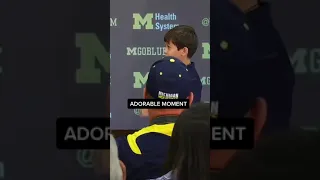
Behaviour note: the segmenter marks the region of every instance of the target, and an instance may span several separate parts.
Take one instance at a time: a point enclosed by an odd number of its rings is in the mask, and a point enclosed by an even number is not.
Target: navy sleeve
[[[126,151],[128,151],[127,146],[128,143],[127,142],[126,136],[121,136],[123,137],[118,137],[115,139],[117,144],[118,150],[118,155],[120,160],[122,161],[126,161],[125,155],[129,152]]]
[[[125,164],[127,173],[127,177],[133,177],[131,176],[135,173],[134,171],[136,168],[137,165],[138,167],[140,163],[137,161],[136,156],[132,151],[129,145],[127,140],[127,136],[122,136],[124,137],[120,137],[116,138],[116,142],[118,147],[118,151],[119,159]]]

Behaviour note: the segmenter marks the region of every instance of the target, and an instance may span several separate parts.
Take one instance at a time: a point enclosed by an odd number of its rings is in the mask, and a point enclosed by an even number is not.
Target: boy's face
[[[187,55],[185,51],[185,48],[183,48],[179,50],[178,49],[176,45],[175,45],[171,42],[167,43],[165,45],[165,55],[167,56],[171,56],[177,58],[181,60],[185,59],[187,56],[185,55]]]

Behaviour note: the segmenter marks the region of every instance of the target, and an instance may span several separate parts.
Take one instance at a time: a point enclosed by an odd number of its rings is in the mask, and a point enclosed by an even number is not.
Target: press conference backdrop
[[[139,118],[134,111],[126,109],[126,98],[142,98],[142,89],[146,80],[146,73],[152,63],[163,56],[161,50],[164,46],[163,41],[163,36],[167,29],[161,28],[160,24],[186,24],[194,26],[199,36],[200,42],[197,53],[193,59],[196,65],[204,85],[203,100],[209,99],[208,89],[210,84],[209,71],[209,27],[207,21],[209,16],[208,1],[195,2],[190,0],[178,1],[157,1],[137,0],[133,3],[122,0],[112,0],[110,24],[111,32],[111,72],[112,76],[111,83],[111,125],[113,129],[136,129],[147,125],[147,119]],[[318,34],[320,27],[316,20],[320,14],[317,10],[320,5],[320,1],[299,1],[273,0],[272,12],[276,26],[279,30],[285,42],[296,72],[296,81],[292,122],[295,125],[312,128],[319,124],[320,115],[318,111],[320,104],[320,85],[319,81],[320,71],[320,38]],[[65,158],[59,158],[55,161],[41,158],[41,161],[28,152],[15,151],[12,157],[12,151],[7,150],[0,154],[0,179],[10,179],[10,175],[22,174],[25,179],[27,172],[34,178],[35,173],[46,173],[42,170],[33,168],[25,159],[30,158],[39,165],[44,164],[40,167],[47,167],[54,170],[58,166],[63,166],[69,168],[74,167],[70,174],[66,173],[66,177],[75,177],[75,173],[82,173],[75,179],[88,179],[84,174],[89,171],[83,171],[79,168],[92,168],[92,158],[91,151],[81,150],[76,153],[70,153],[70,162]],[[94,35],[86,36],[82,32],[76,36],[79,42],[84,42],[84,39],[80,40],[78,38],[86,38],[92,44],[91,49],[97,50],[96,54],[101,54],[102,35],[98,36],[98,42]],[[74,83],[90,88],[94,84],[102,84],[102,79],[89,80],[80,76],[78,72],[78,79],[74,78]],[[4,54],[9,50],[4,47],[0,53],[0,80],[2,89],[2,80],[7,70],[3,63]],[[170,13],[173,20],[156,20],[156,12],[164,15]],[[108,69],[107,64],[103,64],[101,57],[97,64],[97,68],[104,72]],[[86,110],[95,112],[96,105],[92,104]],[[81,60],[85,59],[86,55],[80,54],[77,64],[81,64]],[[1,129],[1,141],[8,138]],[[152,47],[153,51],[137,47]],[[71,114],[82,115],[74,109]],[[19,160],[15,162],[11,160],[13,156]],[[22,122],[29,122],[25,117],[18,125]],[[77,74],[77,68],[73,69],[73,74]],[[0,37],[0,47],[3,43]],[[2,105],[2,110],[8,106]],[[80,44],[72,43],[76,47]],[[1,93],[1,99],[5,96]],[[51,155],[43,155],[49,158]],[[60,176],[64,175],[61,170]],[[88,65],[84,62],[82,66]],[[107,53],[103,53],[104,58]],[[135,21],[140,23],[141,27]]]
[[[172,26],[178,24],[185,24],[193,26],[197,32],[200,40],[198,51],[192,59],[195,63],[204,87],[202,100],[205,101],[209,99],[209,91],[210,80],[208,67],[210,62],[209,55],[209,18],[208,0],[195,2],[190,0],[184,1],[161,1],[157,2],[144,0],[137,0],[129,6],[122,6],[122,1],[112,1],[111,20],[111,51],[112,56],[111,61],[111,72],[112,76],[111,95],[111,125],[113,129],[139,129],[148,124],[148,120],[144,118],[139,118],[140,110],[128,110],[125,103],[127,98],[138,98],[142,97],[142,91],[146,82],[148,69],[152,63],[163,56],[163,36],[167,29],[166,23]],[[271,0],[272,4],[272,13],[275,25],[279,30],[282,37],[285,43],[296,73],[296,83],[293,101],[293,105],[292,124],[298,126],[308,129],[320,125],[320,115],[318,111],[320,104],[320,37],[318,34],[320,25],[313,20],[316,14],[320,15],[315,7],[319,7],[319,2],[315,1],[301,1]]]
[[[203,101],[209,100],[210,72],[210,65],[209,53],[210,47],[209,43],[210,39],[209,32],[209,0],[203,0],[196,3],[191,0],[163,1],[136,0],[129,5],[124,6],[125,1],[122,0],[118,1],[111,1],[111,17],[110,21],[111,31],[111,45],[110,43],[111,58],[111,129],[138,129],[148,125],[148,119],[139,117],[141,111],[127,109],[127,98],[143,98],[143,91],[148,75],[147,74],[152,63],[160,59],[164,56],[164,43],[163,38],[165,33],[174,26],[181,25],[189,25],[194,27],[198,35],[199,41],[199,46],[197,52],[191,60],[194,61],[204,87],[202,97]]]

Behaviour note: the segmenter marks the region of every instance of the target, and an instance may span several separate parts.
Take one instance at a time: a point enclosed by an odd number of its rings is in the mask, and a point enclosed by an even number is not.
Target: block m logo
[[[133,16],[134,21],[133,28],[134,29],[141,29],[143,25],[145,29],[153,29],[153,23],[152,21],[153,17],[153,13],[148,13],[143,17],[138,13],[134,13]]]
[[[80,55],[80,67],[81,68],[77,69],[76,76],[76,81],[78,84],[87,83],[100,84],[101,82],[101,78],[103,75],[102,71],[103,72],[108,73],[110,72],[110,55],[94,33],[77,33],[76,36],[76,47],[81,49],[80,50],[81,54]]]
[[[135,81],[133,85],[134,88],[142,88],[146,83],[148,78],[148,74],[150,73],[146,73],[144,77],[141,73],[142,72],[133,72],[133,74]]]
[[[320,48],[311,48],[313,49],[307,48],[299,48],[292,54],[291,58],[291,62],[294,68],[295,68],[295,72],[298,74],[313,73],[320,73]]]
[[[202,59],[210,59],[210,44],[208,43],[202,43],[203,52],[202,57]]]
[[[128,57],[130,55],[137,55],[137,49],[138,48],[134,47],[133,48],[127,47],[127,53]]]

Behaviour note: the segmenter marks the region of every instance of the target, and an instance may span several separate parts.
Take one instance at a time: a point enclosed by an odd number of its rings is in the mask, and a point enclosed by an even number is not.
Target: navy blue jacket
[[[258,95],[263,97],[266,99],[268,106],[268,118],[265,127],[266,132],[272,132],[279,130],[287,129],[290,125],[290,121],[292,104],[292,98],[295,81],[295,77],[294,70],[291,64],[287,51],[278,31],[274,27],[270,12],[270,4],[264,2],[258,9],[248,13],[246,17],[248,23],[251,28],[250,32],[253,38],[257,53],[258,53],[259,67],[256,68],[260,72],[259,77],[260,87]]]
[[[248,99],[249,94],[253,96],[253,94],[249,92],[250,88],[248,79],[252,73],[248,70],[252,70],[252,68],[248,68],[253,61],[256,60],[255,47],[251,40],[251,38],[246,21],[245,13],[243,13],[235,6],[228,1],[224,0],[216,0],[211,1],[210,28],[211,48],[210,50],[211,60],[210,64],[211,68],[210,72],[211,74],[210,101],[219,101],[219,116],[243,116],[249,105],[244,106],[243,100]]]
[[[294,83],[294,73],[287,52],[278,32],[274,27],[270,13],[270,4],[264,3],[258,8],[247,14],[242,13],[239,9],[228,1],[222,0],[215,0],[211,2],[211,30],[210,34],[211,38],[211,101],[219,101],[219,116],[243,116],[256,97],[261,96],[265,98],[268,104],[268,118],[266,126],[266,131],[274,131],[278,129],[285,129],[289,127],[289,121],[291,112],[293,87]]]

